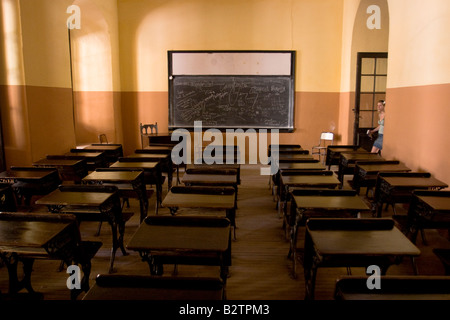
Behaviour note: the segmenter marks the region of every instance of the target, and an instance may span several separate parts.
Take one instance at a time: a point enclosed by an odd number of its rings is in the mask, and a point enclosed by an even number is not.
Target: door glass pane
[[[375,70],[375,59],[371,58],[364,58],[362,59],[361,72],[363,74],[374,74]]]
[[[371,111],[362,111],[360,112],[359,127],[362,128],[373,128],[373,118],[374,113]]]
[[[375,87],[375,91],[378,92],[385,92],[386,90],[386,85],[387,77],[385,76],[377,76],[376,78]]]
[[[373,110],[374,108],[373,104],[374,102],[374,94],[370,94],[361,94],[360,99],[360,110]]]
[[[373,92],[374,86],[374,77],[372,76],[362,76],[361,79],[361,92]]]
[[[378,58],[377,61],[376,73],[379,74],[387,74],[387,63],[388,59],[384,58]]]

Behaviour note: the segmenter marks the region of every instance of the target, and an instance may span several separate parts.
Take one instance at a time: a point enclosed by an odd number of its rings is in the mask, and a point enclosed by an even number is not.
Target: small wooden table
[[[318,267],[367,267],[371,265],[380,266],[381,275],[385,275],[390,265],[400,263],[403,257],[409,257],[413,259],[420,255],[420,250],[399,230],[395,227],[393,219],[381,219],[323,218],[312,218],[307,221],[305,240],[304,267],[306,294],[306,299],[314,299],[315,281]]]
[[[229,219],[234,230],[234,237],[236,240],[236,218],[235,195],[235,190],[231,187],[214,187],[192,186],[188,187],[174,186],[167,194],[163,201],[163,206],[169,208],[172,215],[175,215],[179,208],[197,208],[210,209],[203,212],[207,215],[216,214],[215,212],[224,210],[228,219]]]
[[[286,228],[289,225],[290,243],[290,248],[288,257],[292,258],[293,264],[293,274],[296,278],[297,242],[298,229],[300,225],[304,225],[308,218],[328,217],[329,218],[356,218],[360,212],[370,211],[369,206],[352,190],[313,190],[304,190],[298,189],[291,191],[291,212],[285,221]]]
[[[408,172],[412,170],[406,166],[398,161],[388,161],[364,162],[357,162],[355,165],[354,178],[353,176],[352,186],[359,194],[361,186],[362,187],[372,188],[375,187],[376,179],[379,172]]]
[[[51,213],[68,213],[76,215],[79,220],[94,221],[106,221],[110,224],[112,233],[112,247],[110,261],[110,266],[109,273],[113,272],[113,266],[117,249],[120,248],[123,255],[127,255],[123,242],[125,223],[123,219],[120,201],[116,187],[96,186],[66,186],[58,189],[36,201],[36,204],[46,205]]]
[[[279,162],[293,162],[312,161],[316,161],[316,160],[313,156],[309,154],[305,154],[301,153],[302,154],[292,153],[279,153]]]
[[[83,275],[81,282],[81,289],[73,289],[71,295],[73,300],[82,291],[88,291],[89,287],[89,278],[91,266],[90,258],[85,259],[84,253],[81,247],[81,239],[75,217],[70,215],[42,214],[13,212],[15,213],[0,213],[0,257],[7,267],[9,276],[9,294],[17,294],[24,288],[31,294],[41,295],[34,291],[31,282],[31,274],[33,270],[34,259],[41,258],[56,259],[65,261],[68,265],[72,265],[74,261],[81,264]],[[23,279],[19,280],[18,275],[17,268],[20,261],[24,264],[24,272]]]
[[[86,160],[74,159],[54,159],[44,158],[32,163],[32,165],[36,167],[47,168],[56,168],[59,173],[61,181],[71,181],[80,182],[83,177],[87,175],[87,165]]]
[[[23,167],[12,167],[8,170],[0,173],[0,182],[10,184],[15,192],[19,204],[24,201],[25,205],[30,206],[32,195],[44,195],[54,190],[59,186],[61,182],[58,171],[57,169],[53,168]]]
[[[396,173],[380,172],[377,179],[375,191],[374,210],[377,216],[381,218],[383,205],[386,203],[387,205],[391,204],[394,208],[394,214],[395,212],[395,203],[407,203],[411,202],[412,192],[417,189],[432,190],[439,190],[448,187],[447,184],[433,177],[430,173],[408,172],[400,173],[402,172]]]
[[[133,195],[129,193],[130,188],[135,193],[134,197],[138,199],[140,204],[140,221],[142,222],[148,214],[148,200],[145,183],[144,182],[144,174],[142,170],[129,170],[123,169],[116,170],[109,168],[103,170],[99,169],[91,173],[83,179],[83,183],[87,184],[108,185],[113,185],[117,187],[122,198],[127,198]]]
[[[215,278],[205,277],[191,277],[169,276],[162,277],[158,276],[134,275],[117,275],[101,274],[97,276],[95,284],[83,298],[83,300],[99,300],[103,301],[107,300],[150,301],[173,301],[224,300],[224,287],[223,282],[219,277]]]
[[[231,237],[230,222],[227,218],[213,217],[197,217],[149,216],[145,220],[139,227],[127,245],[128,250],[138,251],[143,261],[149,263],[151,275],[163,275],[163,264],[184,264],[217,265],[221,267],[220,275],[225,284],[228,274],[228,268],[231,264]]]
[[[155,214],[158,214],[158,210],[162,203],[162,178],[161,171],[160,162],[136,161],[129,161],[121,160],[123,161],[118,161],[112,164],[110,168],[135,169],[140,169],[144,171],[144,179],[146,185],[155,185],[156,195]]]
[[[344,179],[344,175],[349,174],[353,174],[354,172],[355,163],[358,161],[386,161],[379,154],[366,152],[352,152],[350,153],[341,153],[340,156],[338,172],[338,178],[340,182],[341,180],[341,185],[343,185]]]

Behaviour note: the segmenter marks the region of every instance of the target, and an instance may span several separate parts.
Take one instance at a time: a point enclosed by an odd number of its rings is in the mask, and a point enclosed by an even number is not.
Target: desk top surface
[[[411,171],[411,169],[401,163],[397,164],[385,164],[382,163],[378,164],[364,164],[358,165],[358,166],[361,171],[370,172],[378,172],[383,171],[381,172]]]
[[[287,153],[280,153],[278,157],[281,160],[285,160],[283,159],[290,160],[312,160],[316,159],[311,155],[309,154],[305,154]]]
[[[66,227],[70,224],[69,222],[53,221],[30,221],[0,220],[0,247],[31,247],[38,248],[44,246],[56,236],[65,230]],[[5,250],[8,248],[0,248],[0,249]]]
[[[449,186],[447,184],[433,177],[382,177],[390,186],[397,187],[404,187],[408,188],[421,187],[437,187],[444,188]]]
[[[348,161],[366,160],[367,159],[371,161],[374,161],[379,160],[383,161],[386,160],[379,155],[379,154],[367,152],[360,152],[362,153],[356,152],[352,152],[348,153],[341,153],[342,158],[347,160]]]
[[[122,146],[114,145],[109,145],[105,144],[103,145],[90,145],[83,148],[83,149],[88,150],[97,150],[110,151],[114,151],[119,150],[123,147]]]
[[[286,175],[288,176],[281,175],[281,180],[284,185],[328,185],[332,184],[337,186],[341,184],[337,177],[334,175],[326,175],[328,176],[322,175]]]
[[[193,174],[185,173],[181,181],[184,183],[199,183],[216,184],[220,185],[221,184],[233,184],[233,185],[237,183],[237,174],[226,174],[228,175],[222,174]]]
[[[353,196],[323,196],[319,195],[315,196],[295,196],[294,194],[293,198],[296,203],[297,207],[301,208],[322,209],[339,209],[346,210],[346,209],[353,210],[368,210],[370,209],[366,203],[357,195]]]
[[[419,199],[431,206],[434,210],[443,211],[450,211],[450,197],[427,196],[418,196]]]
[[[45,159],[41,159],[33,163],[34,166],[44,165],[49,166],[53,166],[51,165],[58,166],[73,166],[77,164],[82,162],[84,160],[74,159],[49,159],[43,158]]]
[[[116,168],[135,168],[150,169],[154,169],[157,167],[158,163],[159,162],[148,162],[144,161],[140,162],[129,161],[131,162],[122,161],[118,161],[114,163],[109,167]]]
[[[47,205],[58,205],[91,206],[99,206],[106,202],[114,193],[100,192],[78,192],[68,191],[62,192],[58,189],[45,196],[44,196],[36,201],[36,204]]]
[[[142,171],[93,171],[81,180],[86,181],[111,181],[126,182],[130,182],[136,180],[142,173]]]
[[[28,179],[39,180],[44,178],[53,173],[56,169],[52,170],[50,169],[47,171],[38,170],[34,170],[30,169],[32,170],[8,170],[1,173],[0,174],[0,180],[1,178],[8,179]]]
[[[104,152],[97,152],[93,151],[91,152],[71,152],[65,153],[65,155],[70,156],[77,156],[89,158],[98,158],[104,156]]]
[[[328,146],[327,149],[328,150],[334,153],[349,153],[353,152],[364,153],[368,152],[368,151],[360,147],[341,146],[337,145],[335,146]]]
[[[224,252],[229,248],[230,227],[214,227],[178,226],[150,225],[144,221],[139,227],[128,243],[127,248],[131,250],[140,251],[166,251],[189,252]]]
[[[124,158],[158,158],[163,159],[171,157],[171,154],[164,153],[158,154],[160,153],[135,153],[128,155]]]
[[[162,203],[164,207],[174,207],[197,208],[204,208],[227,209],[233,209],[235,205],[235,197],[234,193],[229,195],[219,195],[187,193],[173,193],[169,191]]]
[[[278,166],[280,170],[291,170],[289,169],[296,170],[324,170],[326,169],[325,165],[319,162],[291,162],[287,163],[279,163],[279,165]]]
[[[314,243],[315,248],[320,254],[327,255],[403,255],[416,256],[420,255],[420,250],[399,230],[395,227],[389,230],[344,230],[308,230]]]

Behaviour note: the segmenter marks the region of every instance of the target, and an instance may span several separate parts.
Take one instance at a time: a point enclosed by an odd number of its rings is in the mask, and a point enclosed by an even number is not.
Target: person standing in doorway
[[[378,132],[378,136],[374,142],[371,152],[374,153],[378,153],[382,150],[383,144],[384,125],[385,123],[385,101],[383,100],[379,100],[377,104],[378,113],[379,115],[378,126],[372,130],[368,130],[370,131],[368,133],[371,138],[373,133]]]

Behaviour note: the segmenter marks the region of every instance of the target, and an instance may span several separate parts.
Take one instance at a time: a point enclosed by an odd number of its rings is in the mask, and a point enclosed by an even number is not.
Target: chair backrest
[[[141,135],[151,134],[158,133],[158,129],[157,122],[154,123],[156,124],[144,124],[140,123],[140,129]],[[150,129],[150,133],[149,131]]]
[[[333,142],[334,138],[334,133],[330,132],[322,132],[320,138],[321,142],[326,141],[331,141],[331,143]]]
[[[99,143],[102,144],[108,144],[108,140],[106,134],[100,134],[98,135],[99,141]]]

